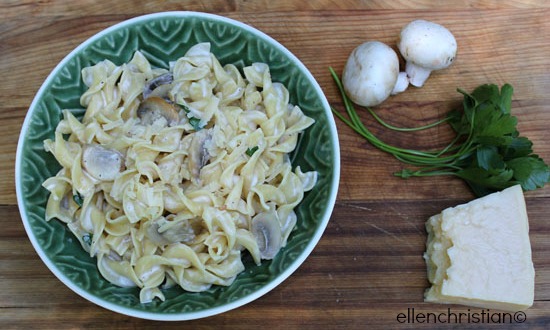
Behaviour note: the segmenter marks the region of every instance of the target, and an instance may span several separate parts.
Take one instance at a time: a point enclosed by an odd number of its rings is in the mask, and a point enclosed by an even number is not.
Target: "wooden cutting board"
[[[472,0],[434,1],[355,1],[349,0],[289,1],[247,1],[243,0],[185,1],[23,1],[0,2],[0,72],[2,76],[0,114],[3,127],[0,131],[0,283],[0,327],[4,329],[37,328],[149,328],[157,327],[222,328],[243,328],[266,324],[279,328],[411,328],[418,313],[467,313],[481,312],[481,309],[423,303],[423,291],[428,286],[422,254],[426,238],[424,221],[447,207],[470,201],[474,197],[462,181],[448,176],[403,180],[391,174],[404,166],[395,159],[374,148],[337,119],[341,153],[341,177],[337,203],[325,234],[309,258],[290,278],[268,294],[241,308],[206,319],[165,324],[126,317],[100,308],[78,296],[56,279],[38,258],[26,235],[18,213],[14,184],[14,160],[19,131],[30,102],[48,74],[66,54],[89,37],[105,28],[129,18],[148,13],[171,10],[190,10],[210,12],[242,21],[272,36],[300,58],[317,79],[331,104],[342,111],[342,103],[328,70],[329,65],[340,73],[352,48],[367,40],[378,40],[394,47],[400,30],[409,21],[420,18],[441,23],[453,31],[458,43],[458,57],[450,68],[434,73],[422,88],[412,88],[375,108],[380,117],[397,126],[421,125],[442,117],[448,111],[460,105],[461,97],[456,88],[470,90],[484,83],[511,84],[515,89],[512,107],[521,133],[533,140],[535,152],[550,162],[550,2],[533,0],[478,1]],[[545,329],[550,323],[550,187],[526,193],[533,258],[536,270],[536,304],[525,313],[524,327]],[[418,133],[395,133],[381,127],[363,110],[364,123],[382,140],[399,146],[426,149],[445,145],[453,136],[446,126]],[[481,325],[462,320],[461,327],[474,329]],[[502,327],[519,328],[518,319]],[[422,326],[439,328],[443,325],[430,323]]]

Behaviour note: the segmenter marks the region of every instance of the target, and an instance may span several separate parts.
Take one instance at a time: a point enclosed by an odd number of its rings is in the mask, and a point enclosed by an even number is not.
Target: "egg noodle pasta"
[[[294,209],[317,182],[317,171],[303,172],[300,167],[292,168],[288,154],[296,148],[299,134],[315,122],[290,102],[288,90],[282,84],[272,81],[268,64],[254,63],[240,71],[232,64],[222,66],[211,51],[209,43],[199,43],[190,48],[184,56],[171,63],[169,69],[153,68],[141,51],[136,51],[129,62],[118,66],[106,59],[81,71],[86,88],[79,101],[86,111],[80,121],[68,110],[62,110],[63,118],[56,128],[55,137],[44,141],[45,150],[52,153],[62,168],[56,175],[46,180],[42,185],[50,192],[46,209],[46,220],[57,219],[65,223],[91,257],[96,257],[99,271],[106,280],[118,286],[140,288],[140,300],[143,304],[157,298],[165,300],[161,289],[178,286],[189,292],[205,291],[213,285],[229,286],[244,269],[243,255],[248,252],[257,265],[264,259],[272,259],[285,244],[297,221]]]

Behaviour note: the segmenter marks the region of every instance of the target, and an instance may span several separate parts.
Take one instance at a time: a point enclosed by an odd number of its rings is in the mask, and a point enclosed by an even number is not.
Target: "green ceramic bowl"
[[[246,304],[270,291],[288,277],[302,264],[318,242],[329,220],[335,201],[339,180],[340,158],[336,127],[327,101],[318,83],[298,58],[269,36],[245,24],[215,15],[193,12],[167,12],[138,17],[115,25],[95,35],[80,45],[61,61],[42,85],[31,105],[21,130],[16,159],[16,190],[21,217],[31,242],[44,263],[64,284],[81,296],[100,306],[126,315],[155,320],[188,320],[214,315]],[[246,269],[229,288],[215,286],[206,292],[191,293],[175,288],[164,290],[166,300],[143,304],[139,300],[139,288],[119,288],[103,279],[97,269],[95,260],[85,253],[64,224],[56,220],[45,222],[44,217],[48,192],[40,185],[45,179],[55,174],[60,168],[52,155],[43,150],[43,140],[54,137],[54,131],[61,117],[61,109],[80,109],[79,98],[86,88],[81,79],[81,69],[107,58],[118,65],[129,61],[134,51],[141,50],[154,66],[168,68],[168,62],[184,55],[188,48],[197,42],[211,42],[213,52],[223,64],[232,63],[241,68],[254,62],[269,63],[273,80],[281,82],[289,89],[291,102],[300,106],[307,115],[315,119],[316,123],[303,134],[292,157],[293,166],[299,165],[305,170],[316,170],[319,174],[319,181],[315,188],[306,194],[302,203],[297,207],[298,223],[285,248],[271,261],[264,261],[257,267],[249,257],[244,260]],[[83,110],[73,110],[81,115]]]

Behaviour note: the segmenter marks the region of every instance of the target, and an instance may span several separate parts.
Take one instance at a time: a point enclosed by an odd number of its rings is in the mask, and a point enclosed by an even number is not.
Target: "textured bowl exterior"
[[[299,60],[275,40],[245,24],[220,16],[194,12],[168,12],[137,17],[115,25],[90,38],[74,50],[53,70],[40,89],[31,105],[21,131],[16,158],[16,190],[21,216],[31,242],[45,264],[61,281],[78,294],[102,307],[124,314],[142,318],[160,320],[188,320],[214,315],[243,305],[265,294],[283,281],[302,264],[319,240],[329,220],[335,200],[339,181],[339,147],[336,128],[327,100],[313,77]],[[164,289],[166,300],[143,304],[139,300],[139,288],[119,288],[103,279],[97,269],[96,260],[85,252],[64,224],[56,220],[45,222],[44,217],[48,191],[40,185],[47,178],[56,174],[60,167],[52,155],[44,151],[43,141],[54,136],[55,128],[60,120],[62,109],[70,109],[80,118],[84,112],[78,100],[86,88],[81,78],[81,69],[107,58],[118,65],[129,61],[136,50],[140,50],[154,66],[168,68],[168,63],[182,56],[193,44],[209,41],[213,51],[222,64],[232,63],[241,68],[254,62],[269,63],[273,80],[281,82],[289,89],[291,103],[299,105],[307,115],[315,119],[316,123],[301,136],[297,149],[292,155],[293,166],[301,166],[303,170],[316,170],[319,174],[319,181],[315,188],[306,194],[301,204],[297,207],[298,223],[285,248],[271,261],[264,261],[257,267],[248,256],[244,260],[246,268],[229,287],[214,286],[206,292],[196,293],[185,292],[180,288]]]

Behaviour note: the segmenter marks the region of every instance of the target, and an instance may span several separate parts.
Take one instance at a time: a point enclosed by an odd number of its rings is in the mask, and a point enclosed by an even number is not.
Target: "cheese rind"
[[[532,261],[527,213],[522,188],[517,185],[458,206],[446,209],[441,213],[430,218],[425,225],[428,235],[424,257],[427,265],[429,282],[433,284],[425,293],[425,302],[453,303],[486,308],[492,308],[511,311],[523,310],[533,305],[534,295],[534,269]]]

